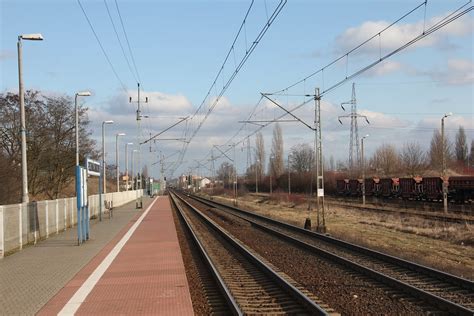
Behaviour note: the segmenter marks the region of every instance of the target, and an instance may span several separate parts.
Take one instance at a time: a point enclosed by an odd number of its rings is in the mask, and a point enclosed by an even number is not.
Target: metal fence
[[[6,255],[22,249],[24,245],[33,244],[52,235],[73,227],[77,224],[77,206],[76,197],[41,201],[0,206],[0,259]],[[103,201],[112,201],[114,208],[134,200],[143,193],[142,189],[138,191],[131,191],[107,193],[103,195]],[[92,195],[88,197],[89,209],[91,218],[97,218],[99,215],[99,195]],[[108,211],[104,206],[103,210],[107,213]]]

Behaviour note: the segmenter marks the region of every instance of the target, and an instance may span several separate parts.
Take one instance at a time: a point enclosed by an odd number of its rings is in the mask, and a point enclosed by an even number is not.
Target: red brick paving
[[[193,309],[183,262],[168,198],[161,197],[155,204],[126,244],[77,311],[76,315],[109,314],[134,315],[138,314],[169,315],[193,315]],[[57,314],[69,299],[132,225],[134,220],[82,270],[40,311],[39,315],[46,315]]]

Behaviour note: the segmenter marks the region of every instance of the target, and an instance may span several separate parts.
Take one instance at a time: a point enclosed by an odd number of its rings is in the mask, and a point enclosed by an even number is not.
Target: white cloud
[[[457,85],[474,84],[474,62],[469,60],[459,59],[449,59],[446,67],[442,69],[425,71],[421,74],[427,75],[436,81],[451,85]]]
[[[425,24],[423,20],[412,23],[401,23],[394,25],[382,33],[380,37],[376,37],[359,48],[355,53],[360,54],[379,54],[381,48],[382,52],[392,51],[420,35],[423,31],[428,29],[433,25],[439,22],[445,15],[431,18]],[[390,25],[390,22],[384,21],[367,21],[358,26],[350,28],[336,38],[336,44],[335,51],[338,53],[343,53],[357,46],[371,37],[377,34]],[[471,34],[474,27],[474,19],[468,16],[458,19],[439,30],[431,34],[416,44],[419,47],[438,46],[440,47],[448,45],[449,37],[461,37]]]
[[[364,73],[364,76],[370,77],[381,76],[396,72],[403,69],[404,68],[402,64],[398,62],[389,60],[387,60],[383,62],[372,68]]]
[[[141,94],[144,96],[148,96],[148,104],[150,113],[158,112],[161,113],[176,113],[181,114],[190,112],[192,108],[192,104],[185,96],[181,95],[173,95],[167,94],[160,92],[147,92],[145,91]]]
[[[445,119],[445,129],[457,129],[461,126],[468,130],[474,130],[474,118],[471,113],[471,115],[458,115],[457,116],[455,112],[453,115]],[[441,121],[442,115],[440,115],[439,118],[426,118],[419,121],[416,128],[427,129],[441,129]]]
[[[378,112],[374,112],[367,110],[359,110],[359,114],[367,116],[368,119],[371,125],[379,127],[388,128],[404,128],[410,125],[410,121],[403,120],[397,117],[382,113]]]
[[[158,91],[141,91],[141,110],[143,115],[148,115],[152,116],[161,115],[169,115],[173,114],[178,115],[188,115],[192,109],[192,105],[188,98],[179,94],[176,95],[163,93]],[[105,105],[104,110],[112,114],[119,113],[135,113],[137,106],[136,102],[137,100],[137,93],[135,90],[131,90],[126,93],[120,92],[111,98]],[[129,97],[132,96],[132,103],[129,102]],[[146,98],[148,98],[148,102],[144,102]]]

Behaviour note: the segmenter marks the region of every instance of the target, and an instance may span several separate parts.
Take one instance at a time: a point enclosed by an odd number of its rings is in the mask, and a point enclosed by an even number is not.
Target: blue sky
[[[116,123],[109,127],[108,150],[115,149],[113,133],[124,131],[128,134],[123,140],[135,141],[134,106],[127,103],[129,94],[135,98],[136,80],[129,70],[112,27],[103,1],[81,1],[103,46],[127,91],[123,90],[107,62],[85,18],[77,1],[52,1],[0,0],[0,43],[1,91],[18,91],[16,52],[17,35],[24,33],[43,33],[44,42],[24,42],[24,86],[52,93],[72,94],[81,90],[92,90],[93,96],[82,100],[89,107],[94,137],[99,138],[101,120],[114,119]],[[224,144],[240,126],[238,120],[245,120],[260,97],[259,93],[279,90],[315,71],[418,5],[420,1],[289,1],[190,145],[183,166],[176,171],[177,175],[208,154],[213,144]],[[434,129],[438,128],[442,114],[451,110],[455,114],[447,120],[448,137],[453,137],[460,124],[466,128],[469,141],[474,138],[474,110],[473,19],[472,11],[464,17],[396,55],[355,79],[359,112],[370,118],[370,127],[360,120],[360,135],[371,134],[365,145],[369,156],[381,143],[392,143],[400,148],[408,141],[417,141],[427,148]],[[144,134],[155,133],[175,122],[179,117],[191,114],[204,98],[225,56],[251,1],[129,1],[117,0],[144,90],[142,95],[150,97],[150,103],[142,108],[151,118],[143,120]],[[347,160],[350,122],[338,123],[337,116],[347,114],[340,109],[339,104],[350,99],[352,80],[324,96],[322,109],[325,156]],[[467,1],[428,1],[425,15],[424,6],[402,21],[392,30],[381,37],[381,51],[387,52],[418,32],[423,25],[427,27]],[[256,0],[246,24],[245,33],[236,44],[234,52],[238,61],[279,1]],[[378,42],[371,43],[350,57],[348,64],[341,63],[325,70],[324,86],[344,76],[346,67],[350,69],[373,62],[379,53]],[[285,122],[282,126],[286,150],[297,143],[310,142],[312,134],[305,126]],[[262,101],[254,119],[274,118],[283,112]],[[321,76],[293,88],[288,94],[304,94],[323,84]],[[177,142],[164,141],[153,145],[152,151],[161,150],[166,156],[182,146]],[[122,41],[126,46],[114,0],[106,0]],[[279,96],[278,101],[289,107],[302,101],[302,97]],[[311,123],[312,106],[308,105],[296,113]],[[263,130],[268,154],[270,150],[272,126]],[[245,152],[238,150],[239,172],[243,172],[246,161]],[[166,137],[181,137],[184,125],[168,133]],[[146,162],[156,161],[156,151],[144,155]],[[230,72],[232,61],[224,71]],[[244,130],[250,132],[253,126]]]

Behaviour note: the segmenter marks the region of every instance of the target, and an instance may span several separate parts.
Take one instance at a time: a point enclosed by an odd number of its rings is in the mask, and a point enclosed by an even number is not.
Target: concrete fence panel
[[[6,254],[10,251],[14,251],[20,249],[22,244],[21,237],[21,208],[21,204],[17,204],[13,205],[7,205],[3,206],[3,224],[4,228],[3,232],[4,250],[4,254]]]
[[[48,205],[48,201],[39,201],[35,203],[37,204],[36,205],[38,220],[38,235],[37,237],[40,241],[41,239],[48,238],[47,237],[49,233],[49,228],[48,226],[49,222]]]
[[[0,206],[0,258],[19,250],[26,244],[33,244],[53,234],[56,234],[76,225],[77,223],[77,212],[76,197],[71,198],[40,201],[36,202],[6,205]],[[113,206],[117,207],[135,200],[137,196],[142,196],[144,191],[126,191],[124,192],[116,192],[104,194],[102,201],[113,201]],[[100,203],[100,199],[99,195],[93,195],[88,197],[90,217],[97,218],[99,213]]]

